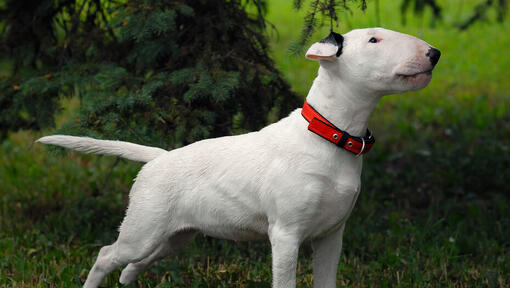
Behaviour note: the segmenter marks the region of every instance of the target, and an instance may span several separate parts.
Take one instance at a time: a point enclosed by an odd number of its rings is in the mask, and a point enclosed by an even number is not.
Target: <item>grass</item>
[[[466,32],[459,32],[451,25],[465,18],[476,1],[442,2],[445,18],[434,30],[429,27],[429,14],[420,18],[408,17],[408,26],[401,26],[397,1],[381,1],[381,26],[419,36],[440,49],[443,53],[430,86],[422,91],[385,97],[372,116],[370,127],[376,132],[378,143],[366,158],[362,193],[347,225],[337,284],[341,287],[510,287],[510,205],[507,178],[510,173],[510,113],[508,105],[510,98],[510,57],[508,53],[510,21],[500,24],[479,23]],[[127,202],[127,192],[141,164],[122,161],[116,165],[115,159],[70,153],[62,157],[32,142],[51,130],[40,133],[22,132],[12,134],[0,147],[0,287],[70,287],[81,286],[101,246],[113,242]],[[270,287],[270,250],[267,243],[233,243],[199,236],[188,249],[153,266],[139,280],[135,287]],[[269,2],[269,19],[278,29],[280,35],[271,34],[272,56],[297,93],[305,96],[317,69],[317,63],[287,54],[287,46],[298,37],[303,14],[291,11],[292,1]],[[355,27],[375,26],[374,10],[370,3],[365,16],[354,8],[353,14],[345,13],[337,31],[344,32]],[[306,243],[301,250],[298,271],[298,287],[312,287],[311,248]],[[118,269],[102,284],[107,287],[120,287]],[[70,99],[61,118],[69,118],[78,103]],[[318,41],[326,29],[315,36]]]

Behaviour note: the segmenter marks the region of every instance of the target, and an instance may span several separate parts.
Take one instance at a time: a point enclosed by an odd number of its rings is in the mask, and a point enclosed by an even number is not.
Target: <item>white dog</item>
[[[318,60],[320,68],[302,109],[297,109],[287,117],[257,132],[200,141],[182,148],[170,151],[123,142],[60,135],[43,137],[38,142],[56,145],[84,152],[119,156],[147,163],[140,171],[131,190],[129,205],[116,242],[101,249],[84,285],[88,288],[99,286],[107,274],[119,266],[128,264],[121,273],[120,282],[126,284],[135,281],[138,275],[155,261],[185,246],[197,232],[220,238],[238,240],[270,239],[272,249],[273,288],[295,287],[299,244],[308,239],[312,241],[313,253],[314,287],[336,287],[336,276],[345,223],[359,194],[362,157],[355,157],[368,152],[375,140],[367,129],[367,121],[378,100],[384,95],[424,88],[431,81],[431,72],[440,57],[440,52],[423,41],[411,36],[380,28],[354,30],[342,36],[332,32],[326,39],[312,45],[305,56],[309,59]]]

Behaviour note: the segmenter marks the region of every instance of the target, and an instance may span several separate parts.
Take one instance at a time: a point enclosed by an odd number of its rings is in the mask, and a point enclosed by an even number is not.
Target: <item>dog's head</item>
[[[400,93],[410,90],[418,90],[427,86],[432,77],[432,71],[440,58],[440,51],[430,45],[424,41],[409,35],[381,28],[370,28],[353,30],[343,35],[332,32],[329,36],[319,42],[313,44],[306,53],[307,59],[319,60],[321,67],[334,77],[339,77],[344,82],[349,83],[380,94],[387,94]]]

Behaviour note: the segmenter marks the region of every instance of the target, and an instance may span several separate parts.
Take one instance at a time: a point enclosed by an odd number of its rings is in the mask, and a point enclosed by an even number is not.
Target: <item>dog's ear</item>
[[[313,60],[334,60],[335,58],[340,56],[342,52],[343,46],[344,37],[338,33],[332,32],[327,37],[323,39],[319,42],[315,43],[310,47],[306,53],[306,58]]]

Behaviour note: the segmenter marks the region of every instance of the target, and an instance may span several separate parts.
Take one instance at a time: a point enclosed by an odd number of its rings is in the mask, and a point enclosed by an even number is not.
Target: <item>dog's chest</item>
[[[331,191],[324,197],[315,221],[316,225],[314,230],[310,233],[312,237],[319,237],[337,229],[345,223],[353,209],[360,191],[358,187],[350,187],[337,188],[337,190]]]
[[[318,237],[336,229],[343,225],[352,211],[360,191],[361,183],[360,181],[362,160],[357,158],[349,157],[337,157],[330,161],[324,160],[320,167],[316,166],[315,171],[309,179],[312,188],[310,192],[313,196],[313,211],[310,225],[307,233],[311,238]]]
[[[310,228],[308,234],[311,238],[319,237],[337,229],[345,223],[355,205],[360,189],[359,176],[358,179],[351,179],[351,181],[345,182],[341,182],[322,180],[321,187],[325,187],[321,191],[317,200],[316,210],[311,221],[314,224],[309,226]]]

